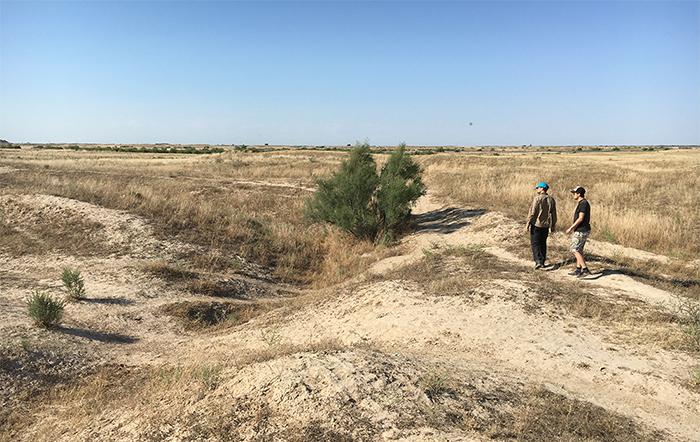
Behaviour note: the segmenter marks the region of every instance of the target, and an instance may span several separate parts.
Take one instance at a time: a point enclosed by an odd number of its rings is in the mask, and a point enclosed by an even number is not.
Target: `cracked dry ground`
[[[520,226],[497,213],[449,208],[428,195],[416,207],[416,230],[401,243],[402,254],[376,261],[370,270],[341,284],[320,290],[300,290],[270,282],[259,270],[243,263],[238,276],[190,273],[169,265],[197,248],[177,241],[156,240],[148,222],[131,214],[59,197],[38,194],[3,196],[4,216],[25,220],[27,228],[13,233],[38,242],[49,224],[60,234],[71,225],[83,229],[63,247],[19,258],[0,253],[0,302],[3,340],[0,358],[1,439],[6,440],[545,440],[700,440],[700,396],[688,379],[698,362],[696,351],[684,345],[683,335],[672,316],[675,299],[671,293],[619,273],[600,270],[582,282],[568,276],[562,267],[535,273],[521,252]],[[68,305],[64,325],[50,332],[31,327],[22,301],[35,287],[60,292],[60,270],[67,266],[79,267],[85,276],[89,299]],[[608,250],[611,246],[593,243],[592,249]],[[551,243],[561,245],[566,239],[555,236]],[[71,247],[82,240],[91,247]],[[644,253],[621,248],[617,253]]]

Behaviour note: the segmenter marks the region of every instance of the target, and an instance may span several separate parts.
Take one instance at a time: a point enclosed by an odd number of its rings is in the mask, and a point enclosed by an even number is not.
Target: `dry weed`
[[[646,441],[653,442],[659,440],[663,435],[656,432],[650,432],[642,428],[632,420],[590,403],[566,397],[541,388],[529,394],[526,402],[518,414],[515,426],[518,435],[517,439],[523,441],[538,441],[553,440],[562,441],[639,442]]]
[[[628,152],[547,155],[531,154],[507,154],[496,157],[477,155],[443,155],[424,158],[422,164],[426,170],[427,185],[438,194],[469,207],[481,207],[500,211],[519,220],[523,219],[532,197],[532,187],[537,181],[545,180],[550,184],[553,194],[557,199],[562,226],[566,226],[575,206],[567,190],[576,185],[582,185],[587,189],[592,208],[593,237],[599,239],[641,249],[694,260],[700,251],[700,235],[693,211],[700,205],[700,195],[695,191],[699,186],[700,153],[695,151],[647,153]]]

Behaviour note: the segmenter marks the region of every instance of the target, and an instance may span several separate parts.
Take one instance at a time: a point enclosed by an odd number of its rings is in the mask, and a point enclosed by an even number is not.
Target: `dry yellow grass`
[[[570,225],[574,207],[574,203],[568,190],[577,185],[585,186],[592,206],[593,238],[681,258],[695,259],[700,251],[700,225],[697,221],[697,212],[700,205],[700,150],[680,150],[676,151],[642,152],[551,153],[513,153],[497,155],[457,154],[445,154],[422,158],[429,188],[439,195],[448,197],[460,204],[501,211],[517,219],[524,219],[534,192],[534,184],[544,180],[550,184],[552,193],[557,199],[562,230]]]
[[[257,154],[226,154],[184,159],[180,156],[83,152],[23,151],[14,155],[1,157],[3,164],[21,171],[0,175],[4,193],[48,193],[138,214],[152,221],[159,235],[179,238],[207,249],[205,256],[197,256],[194,264],[211,269],[225,270],[236,266],[236,255],[269,268],[274,275],[286,281],[309,283],[313,281],[320,285],[336,282],[346,277],[349,269],[363,269],[360,256],[372,248],[368,245],[354,240],[336,230],[308,223],[303,216],[304,203],[316,176],[328,173],[338,161],[339,154],[292,152]],[[36,250],[46,250],[46,244],[36,244]],[[12,227],[2,225],[5,231]]]
[[[303,204],[317,178],[332,172],[346,154],[342,152],[287,150],[257,153],[226,153],[218,155],[194,156],[100,152],[22,150],[0,152],[2,164],[21,172],[0,174],[6,192],[38,192],[55,194],[139,214],[153,221],[161,235],[172,236],[206,247],[209,252],[196,258],[196,266],[229,270],[235,265],[235,254],[272,269],[275,275],[285,280],[322,286],[341,281],[366,266],[371,245],[359,242],[336,230],[310,224],[303,218]],[[700,227],[694,217],[699,204],[700,151],[676,151],[640,152],[539,153],[530,151],[508,152],[495,155],[491,152],[449,153],[419,157],[431,192],[465,206],[501,211],[517,219],[523,219],[533,194],[533,183],[548,180],[559,205],[560,229],[568,227],[574,204],[567,190],[576,184],[586,186],[593,209],[593,238],[689,260],[695,259],[700,249]],[[679,269],[664,268],[667,273],[697,278],[697,265],[694,273],[682,262]],[[12,231],[11,226],[0,225],[5,230]],[[380,165],[385,156],[378,155]]]

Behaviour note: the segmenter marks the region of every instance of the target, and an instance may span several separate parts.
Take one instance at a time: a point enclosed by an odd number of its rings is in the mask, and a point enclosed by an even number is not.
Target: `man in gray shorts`
[[[584,247],[591,230],[590,221],[590,205],[585,196],[586,191],[583,187],[578,186],[570,190],[577,203],[572,226],[566,230],[567,234],[572,233],[570,249],[576,259],[576,270],[568,274],[578,277],[582,277],[591,274],[587,266],[583,252]]]

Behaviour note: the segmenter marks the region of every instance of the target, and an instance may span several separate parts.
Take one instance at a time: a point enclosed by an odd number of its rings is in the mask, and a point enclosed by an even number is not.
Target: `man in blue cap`
[[[527,226],[527,230],[530,234],[531,246],[536,269],[544,268],[545,264],[547,251],[547,240],[549,231],[554,232],[557,220],[556,203],[553,197],[548,194],[549,185],[545,182],[539,182],[535,187],[537,194],[534,198],[528,215]]]

